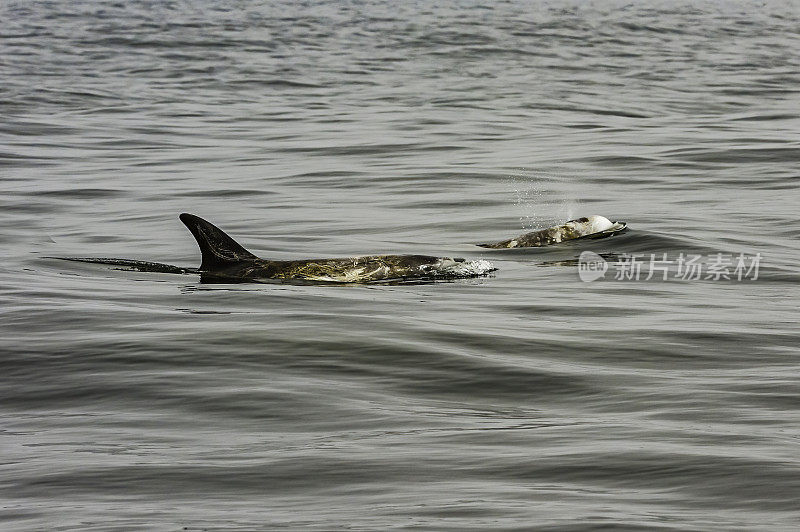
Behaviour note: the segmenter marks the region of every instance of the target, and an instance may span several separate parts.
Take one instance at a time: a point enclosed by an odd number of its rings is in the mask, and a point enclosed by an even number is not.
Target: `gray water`
[[[4,530],[795,530],[800,524],[800,331],[798,324],[800,129],[800,9],[796,2],[718,2],[676,6],[670,2],[367,2],[137,1],[105,2],[4,0],[0,5],[0,339],[0,527]],[[53,256],[118,257],[197,267],[200,252],[176,216],[185,211],[210,219],[259,256],[280,259],[387,253],[420,253],[491,260],[499,270],[484,278],[406,285],[204,284],[194,275],[134,272],[46,258]],[[631,231],[611,238],[549,248],[501,251],[473,246],[591,213],[627,222]],[[706,262],[718,254],[760,258],[757,278],[682,278],[674,264],[664,277],[616,280],[629,258],[701,255]],[[589,249],[611,261],[605,279],[582,283],[576,258]]]

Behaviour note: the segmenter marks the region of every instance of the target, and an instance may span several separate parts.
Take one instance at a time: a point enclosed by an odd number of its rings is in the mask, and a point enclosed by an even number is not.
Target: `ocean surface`
[[[339,2],[3,0],[0,11],[0,529],[40,531],[355,530],[797,530],[800,525],[800,222],[800,3],[783,1],[711,2]],[[115,257],[198,267],[198,246],[177,218],[182,211],[205,217],[262,258],[293,259],[385,253],[416,253],[490,260],[499,270],[485,277],[430,284],[202,284],[197,276],[129,271],[47,257]],[[593,213],[628,223],[627,234],[545,248],[494,250],[475,246]],[[589,282],[580,255],[585,251],[608,271]]]

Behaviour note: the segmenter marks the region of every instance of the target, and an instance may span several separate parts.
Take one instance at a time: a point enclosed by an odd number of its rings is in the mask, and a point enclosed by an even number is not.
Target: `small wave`
[[[497,269],[492,262],[484,259],[479,259],[477,260],[460,262],[449,268],[447,268],[447,273],[459,276],[468,277],[485,275]]]

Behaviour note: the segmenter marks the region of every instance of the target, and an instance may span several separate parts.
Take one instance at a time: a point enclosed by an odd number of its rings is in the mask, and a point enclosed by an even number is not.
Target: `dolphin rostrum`
[[[184,213],[179,217],[195,238],[200,248],[202,259],[199,269],[125,259],[64,258],[75,261],[111,264],[141,271],[150,271],[166,273],[199,273],[203,282],[262,282],[271,280],[352,283],[390,281],[454,279],[482,276],[496,270],[491,262],[484,260],[466,261],[465,259],[419,255],[381,255],[301,260],[268,260],[260,258],[248,251],[223,231],[209,222],[195,215]]]

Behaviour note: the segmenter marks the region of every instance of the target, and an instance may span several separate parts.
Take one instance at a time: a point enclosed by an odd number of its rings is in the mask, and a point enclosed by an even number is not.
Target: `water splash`
[[[482,259],[467,261],[458,263],[448,269],[448,273],[459,276],[467,277],[471,277],[485,275],[497,269],[492,262]]]
[[[522,228],[528,230],[542,228],[559,224],[577,217],[580,212],[580,205],[575,188],[577,178],[568,176],[555,170],[539,170],[521,169],[519,173],[509,176],[509,183],[513,190],[516,205],[520,212],[519,217]]]

